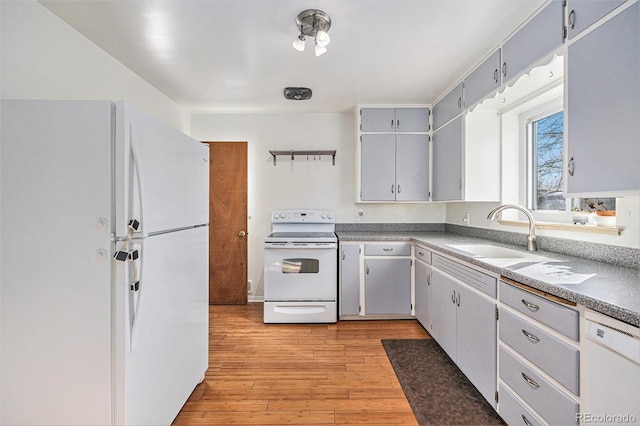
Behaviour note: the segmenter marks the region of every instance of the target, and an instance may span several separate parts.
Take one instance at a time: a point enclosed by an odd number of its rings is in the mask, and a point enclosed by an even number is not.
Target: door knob
[[[245,231],[240,231],[238,235],[240,238],[244,238],[247,235]]]

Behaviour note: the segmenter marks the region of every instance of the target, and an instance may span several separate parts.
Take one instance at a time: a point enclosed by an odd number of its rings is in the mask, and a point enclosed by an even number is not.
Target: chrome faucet
[[[508,209],[515,209],[523,212],[527,217],[529,221],[529,234],[527,239],[528,241],[527,247],[528,251],[537,251],[537,243],[535,233],[535,224],[534,219],[530,212],[526,209],[520,206],[516,205],[505,204],[505,205],[500,206],[490,212],[486,219],[492,220],[496,220],[498,216],[503,210]]]

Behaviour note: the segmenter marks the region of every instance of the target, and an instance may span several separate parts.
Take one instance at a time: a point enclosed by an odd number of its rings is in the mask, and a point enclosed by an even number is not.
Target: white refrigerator
[[[209,154],[206,146],[123,102],[93,101],[2,101],[1,107],[0,328],[0,424],[59,425],[159,425],[171,423],[208,368],[208,222]]]

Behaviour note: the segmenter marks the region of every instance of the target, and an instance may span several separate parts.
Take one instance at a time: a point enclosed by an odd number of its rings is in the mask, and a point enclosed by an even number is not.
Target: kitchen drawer
[[[533,412],[526,407],[501,383],[499,386],[499,413],[502,418],[507,424],[512,426],[517,425],[522,425],[543,426],[544,422],[537,417]]]
[[[544,324],[574,340],[579,341],[579,315],[576,310],[562,305],[508,284],[500,280],[499,288],[501,301],[522,313]]]
[[[500,307],[499,325],[499,339],[508,345],[551,376],[575,394],[579,395],[579,350],[519,317]]]
[[[364,256],[411,256],[411,244],[382,244],[376,243],[374,244],[365,244],[364,249]]]
[[[460,280],[466,284],[479,290],[495,298],[496,296],[496,290],[497,280],[496,278],[481,272],[450,259],[444,257],[437,254],[432,254],[432,265],[437,268]]]
[[[415,258],[420,260],[428,264],[432,264],[432,256],[431,252],[419,246],[415,246],[414,251],[415,254]]]
[[[567,394],[554,385],[535,370],[526,365],[509,351],[500,344],[499,359],[499,377],[507,384],[543,418],[551,425],[563,425],[576,424],[576,416],[579,410],[579,404]]]

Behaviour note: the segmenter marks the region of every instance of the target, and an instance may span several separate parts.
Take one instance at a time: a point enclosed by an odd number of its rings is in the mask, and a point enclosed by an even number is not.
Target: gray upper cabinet
[[[434,133],[433,138],[433,168],[432,201],[462,200],[463,195],[462,191],[463,139],[463,117],[461,116]]]
[[[501,53],[499,48],[464,79],[464,105],[467,109],[473,107],[477,102],[482,100],[488,95],[498,90],[501,84],[501,75],[500,71],[501,65]]]
[[[441,99],[433,108],[433,127],[435,131],[437,129],[459,114],[463,111],[463,84],[461,83],[457,86]]]
[[[363,108],[360,110],[361,118],[360,130],[363,132],[395,132],[395,108]]]
[[[359,146],[356,166],[359,171],[359,181],[357,178],[356,201],[391,202],[399,201],[412,202],[422,202],[429,201],[430,159],[430,135],[430,108],[426,106],[388,108],[373,106],[358,107],[356,118],[360,121],[357,129]]]
[[[567,37],[571,39],[622,4],[626,0],[570,0],[567,7],[568,15],[568,20]]]
[[[364,108],[360,109],[361,119],[360,132],[397,132],[420,133],[429,131],[429,116],[430,112],[429,108]]]
[[[395,201],[395,134],[362,134],[361,139],[361,199],[368,201]]]
[[[396,116],[396,132],[409,133],[421,133],[428,132],[430,129],[429,120],[430,110],[427,108],[398,108],[395,110]]]
[[[429,136],[420,134],[362,134],[361,139],[361,200],[366,201],[429,201]]]
[[[533,64],[562,45],[564,40],[563,1],[553,1],[538,13],[503,44],[502,51],[503,58],[501,70],[504,84],[520,74]]]
[[[429,197],[429,137],[426,135],[418,135],[414,134],[410,135],[398,134],[396,137],[396,151],[395,155],[396,167],[396,201],[427,201]]]
[[[636,192],[640,190],[640,173],[637,168],[640,163],[640,84],[640,3],[636,3],[569,45],[568,50],[567,96],[565,106],[567,125],[567,193],[573,196],[581,196]]]

